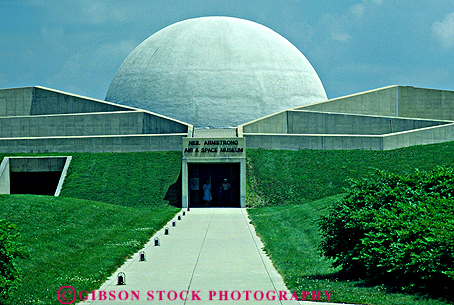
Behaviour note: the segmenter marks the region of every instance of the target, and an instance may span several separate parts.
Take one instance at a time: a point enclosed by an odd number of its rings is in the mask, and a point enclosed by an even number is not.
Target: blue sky
[[[185,19],[204,16],[229,16],[247,19],[269,27],[292,42],[311,62],[323,83],[329,99],[390,85],[406,85],[429,88],[454,90],[454,0],[335,0],[331,1],[287,0],[278,1],[238,0],[166,0],[133,0],[127,1],[97,0],[0,0],[0,88],[6,88],[39,85],[103,100],[110,82],[123,61],[134,48],[153,33],[171,24]]]

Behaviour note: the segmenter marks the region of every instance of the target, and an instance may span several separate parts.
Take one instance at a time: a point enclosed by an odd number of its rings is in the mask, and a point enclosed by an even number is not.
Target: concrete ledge
[[[383,146],[385,150],[389,150],[403,147],[407,147],[417,145],[422,145],[431,144],[454,141],[454,123],[449,124],[441,126],[437,126],[408,131],[385,135],[383,137],[384,141]]]
[[[316,150],[388,150],[417,145],[423,145],[454,141],[454,123],[442,125],[429,127],[383,135],[331,135],[309,134],[260,134],[244,133],[243,135],[247,140],[247,148],[286,150],[313,149]]]
[[[59,182],[54,196],[59,196],[65,179],[69,168],[70,163],[72,159],[72,156],[67,156],[66,159],[64,166],[62,170]]]
[[[242,135],[246,138],[247,148],[265,149],[284,150],[315,149],[313,150],[383,150],[383,136],[351,135],[327,135],[307,134],[303,135],[285,134],[251,134],[245,133]]]
[[[341,135],[381,135],[390,133],[423,128],[433,126],[452,123],[450,121],[392,117],[388,116],[364,115],[339,113],[315,111],[299,110],[288,110],[270,115],[261,119],[256,120],[240,126],[243,133],[296,134]]]
[[[36,137],[75,136],[112,135],[145,134],[167,134],[187,132],[188,125],[167,118],[143,111],[119,111],[115,112],[82,113],[76,114],[43,115],[27,116],[0,117],[0,138]]]
[[[59,152],[129,152],[152,151],[181,151],[182,143],[182,138],[186,136],[186,133],[179,133],[175,134],[155,135],[122,135],[100,136],[57,137],[39,137],[17,138],[0,138],[0,153],[36,153]]]
[[[0,194],[10,194],[10,161],[8,157],[4,157],[0,165]]]
[[[399,100],[399,86],[389,86],[381,88],[350,95],[316,103],[299,107],[293,108],[293,110],[305,110],[326,111],[339,113],[362,114],[368,115],[399,116],[398,110],[399,106],[398,102]]]

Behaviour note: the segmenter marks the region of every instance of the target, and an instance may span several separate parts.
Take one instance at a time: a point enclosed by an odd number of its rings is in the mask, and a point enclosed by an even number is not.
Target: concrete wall
[[[421,129],[398,132],[392,134],[363,136],[357,135],[287,135],[265,134],[242,134],[246,138],[247,148],[260,148],[265,149],[288,150],[310,149],[319,150],[388,150],[417,145],[423,145],[454,141],[454,123],[449,124],[423,128]]]
[[[358,136],[350,135],[346,136],[338,135],[296,135],[274,134],[245,134],[242,135],[246,138],[247,148],[273,149],[278,150],[297,150],[302,149],[325,150],[383,150],[383,136]]]
[[[120,135],[150,133],[178,133],[187,132],[187,126],[181,123],[143,112],[129,111],[125,112],[94,113],[84,114],[47,115],[41,116],[12,117],[0,118],[0,138],[23,137],[74,136],[105,135]]]
[[[0,153],[36,153],[59,152],[128,152],[151,151],[181,151],[182,145],[182,137],[186,137],[187,133],[179,134],[157,135],[125,135],[77,137],[22,138],[0,139]]]
[[[422,145],[439,143],[451,141],[454,141],[454,123],[449,124],[441,126],[430,127],[418,130],[407,131],[383,136],[384,140],[383,149],[387,150],[418,145]]]
[[[147,112],[144,112],[143,126],[142,133],[145,134],[158,134],[181,133],[188,133],[188,125],[184,123],[151,113]]]
[[[445,124],[448,122],[416,119],[404,119],[389,117],[356,115],[331,113],[300,111],[288,111],[288,134],[336,134],[345,135],[350,134],[355,135],[377,135],[403,131],[407,130],[416,129]]]
[[[10,172],[61,172],[65,165],[67,157],[9,157],[10,162]]]
[[[54,196],[59,196],[69,167],[69,164],[72,158],[71,156],[57,157],[59,156],[51,156],[47,157],[5,157],[0,165],[0,194],[11,194],[10,173],[19,172],[61,172],[60,178]]]
[[[143,113],[133,112],[113,112],[111,113],[71,114],[72,115],[52,115],[36,116],[16,117],[0,118],[0,138],[23,137],[74,136],[127,134],[129,133],[138,134],[142,133]]]
[[[22,88],[0,89],[0,117],[13,116],[41,115],[54,114],[81,113],[101,112],[122,111],[132,111],[134,109],[117,105],[99,100],[84,97],[42,87],[26,87]]]
[[[29,115],[67,114],[74,113],[108,112],[115,111],[129,111],[133,110],[132,108],[118,105],[95,99],[80,96],[63,92],[42,87],[33,87],[33,103],[32,103]]]
[[[443,120],[454,120],[454,92],[450,91],[408,87],[399,87],[399,117],[412,117]]]
[[[1,163],[0,166],[0,194],[10,194],[10,188],[11,190],[10,183],[10,162],[9,158],[4,158]]]
[[[287,133],[287,111],[283,111],[275,114],[269,115],[265,117],[240,126],[239,128],[242,132],[247,133],[273,133],[282,134]]]
[[[286,134],[320,134],[359,135],[377,135],[416,129],[445,124],[448,122],[440,121],[417,119],[402,119],[394,117],[372,116],[332,113],[311,111],[299,110],[291,110],[282,112],[242,125],[242,129],[243,133],[263,133]]]
[[[398,116],[398,86],[392,86],[383,88],[364,92],[334,99],[305,106],[294,108],[296,110],[309,110],[327,112],[349,113],[354,114],[379,115],[382,116]]]
[[[409,86],[393,86],[383,88],[329,100],[309,105],[296,108],[294,109],[332,112],[387,116],[394,116],[410,118],[419,118],[443,120],[454,120],[454,91],[438,90],[433,89],[417,88]]]
[[[33,87],[28,87],[26,88],[2,89],[0,91],[0,117],[11,116],[22,116],[29,115],[31,107],[32,101],[32,95]]]

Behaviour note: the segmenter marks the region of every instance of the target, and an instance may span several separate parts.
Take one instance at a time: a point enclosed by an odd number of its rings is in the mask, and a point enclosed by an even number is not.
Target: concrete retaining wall
[[[296,108],[294,110],[306,110],[358,114],[389,116],[411,118],[418,118],[442,120],[454,120],[454,91],[421,88],[417,88],[409,86],[392,86],[334,99]]]
[[[454,123],[446,125],[424,128],[424,129],[408,131],[383,136],[384,140],[383,146],[385,150],[387,150],[418,145],[432,144],[451,141],[454,141]]]
[[[11,116],[22,116],[29,115],[31,107],[32,101],[32,95],[33,87],[28,87],[26,88],[2,89],[0,91],[0,117]]]
[[[287,133],[287,111],[283,111],[278,113],[266,116],[266,117],[256,120],[241,126],[242,132],[247,133],[274,133],[278,134]]]
[[[454,92],[450,91],[408,87],[399,87],[399,117],[412,117],[445,120],[454,120]]]
[[[444,125],[436,126],[384,135],[372,135],[368,136],[352,135],[298,135],[268,134],[242,134],[246,138],[247,148],[260,148],[265,149],[288,150],[310,149],[319,150],[388,150],[417,145],[423,145],[454,141],[454,123]]]
[[[10,194],[10,165],[9,158],[4,158],[0,164],[0,194]]]
[[[153,114],[148,112],[144,112],[143,126],[142,133],[145,134],[161,134],[184,133],[188,133],[188,125],[168,118]]]
[[[0,164],[0,194],[11,194],[11,185],[10,183],[11,179],[10,174],[13,173],[52,172],[60,172],[60,178],[54,194],[54,196],[59,196],[63,185],[70,162],[72,158],[71,156],[66,156],[62,157],[56,156],[50,156],[46,157],[5,157]]]
[[[354,114],[376,115],[385,116],[398,116],[398,97],[399,91],[398,86],[392,86],[364,92],[313,104],[296,108],[293,109],[298,110],[309,110],[327,112],[349,113]]]
[[[10,172],[61,172],[63,169],[66,162],[67,157],[9,157],[10,168]]]
[[[182,133],[178,134],[158,135],[127,135],[76,137],[19,138],[0,139],[0,153],[36,153],[59,152],[128,152],[151,151],[181,151],[182,145],[182,137],[186,137],[188,133]]]
[[[262,133],[285,134],[316,134],[361,135],[379,135],[408,130],[440,125],[449,123],[444,121],[417,119],[405,119],[393,117],[373,116],[321,112],[301,110],[291,110],[277,113],[241,126],[243,133]]]
[[[33,103],[32,103],[29,115],[67,114],[76,113],[108,112],[117,111],[131,111],[135,109],[122,106],[99,100],[80,96],[63,92],[42,87],[33,87]]]
[[[373,116],[366,116],[346,114],[301,111],[288,111],[288,134],[336,134],[345,135],[349,134],[356,135],[378,135],[391,133],[440,125],[448,123],[443,121],[438,121],[415,119],[404,119],[391,117]]]
[[[178,133],[187,132],[187,126],[181,123],[143,112],[129,112],[119,112],[80,114],[52,115],[0,118],[0,138],[22,137],[67,136],[111,135],[141,134],[144,133]]]
[[[340,135],[299,135],[277,134],[242,134],[246,138],[247,148],[273,149],[278,150],[297,150],[302,149],[325,150],[383,150],[383,136],[358,136],[348,135],[344,136]]]
[[[135,109],[129,107],[125,107],[99,100],[80,96],[59,91],[37,86],[38,87],[31,87],[4,89],[0,89],[0,117],[13,116],[43,115],[54,114],[84,113],[99,112],[126,111],[134,111]]]

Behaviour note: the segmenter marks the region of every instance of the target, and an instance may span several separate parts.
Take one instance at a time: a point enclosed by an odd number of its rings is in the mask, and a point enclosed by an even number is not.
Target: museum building
[[[333,99],[328,99],[319,77],[305,56],[287,40],[269,28],[250,21],[228,17],[204,17],[178,22],[155,33],[133,50],[120,67],[110,85],[104,101],[38,86],[21,88],[0,89],[0,153],[97,152],[182,151],[182,207],[201,205],[202,184],[208,180],[216,189],[226,178],[231,185],[231,205],[245,207],[246,148],[289,150],[309,149],[324,150],[385,150],[454,140],[454,92],[405,86],[391,86]],[[28,166],[10,158],[5,158],[0,167],[0,193],[9,193],[10,187],[9,172],[19,171]],[[66,160],[54,161],[50,167],[67,168]]]

